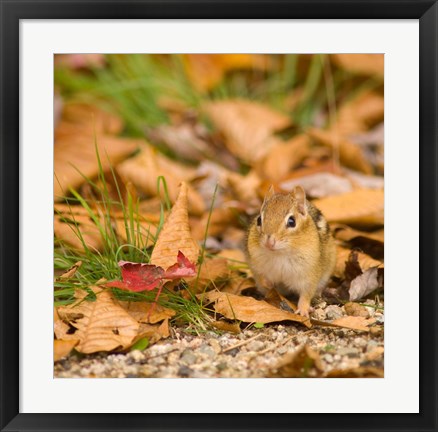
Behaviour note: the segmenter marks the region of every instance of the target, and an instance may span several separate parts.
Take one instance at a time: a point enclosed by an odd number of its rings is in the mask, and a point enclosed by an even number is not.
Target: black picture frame
[[[0,0],[1,26],[1,173],[0,177],[1,195],[0,227],[1,231],[0,273],[1,337],[1,412],[0,425],[1,431],[98,430],[125,431],[136,430],[159,431],[195,430],[210,431],[228,430],[277,431],[329,431],[333,430],[364,431],[438,431],[437,410],[437,301],[436,267],[437,229],[437,89],[438,40],[437,36],[438,6],[435,1],[423,0],[336,0],[272,0],[185,0],[149,1],[143,0],[87,1],[40,1]],[[203,19],[210,18],[331,19],[419,19],[420,30],[420,229],[420,414],[412,414],[171,414],[98,414],[19,414],[19,292],[18,288],[19,262],[19,223],[20,217],[19,184],[19,20],[24,19],[118,19],[122,18],[180,18]],[[399,388],[403,392],[403,381]]]

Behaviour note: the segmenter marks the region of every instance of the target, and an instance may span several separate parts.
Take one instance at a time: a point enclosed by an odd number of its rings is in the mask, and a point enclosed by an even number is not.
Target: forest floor
[[[67,378],[259,378],[275,376],[284,377],[311,376],[315,377],[330,376],[378,377],[383,376],[384,348],[383,315],[372,308],[366,307],[378,324],[366,332],[315,325],[311,330],[297,325],[271,324],[258,329],[254,328],[248,329],[239,334],[209,332],[196,336],[179,329],[172,329],[172,337],[160,341],[144,351],[136,350],[127,353],[83,355],[78,353],[56,363],[54,371],[56,377]],[[331,317],[346,313],[343,309],[337,306],[326,306],[317,309]],[[301,367],[306,364],[306,359],[311,360],[307,367]]]

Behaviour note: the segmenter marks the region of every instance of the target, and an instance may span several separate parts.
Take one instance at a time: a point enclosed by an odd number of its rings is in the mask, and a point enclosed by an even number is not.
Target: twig
[[[253,337],[243,341],[233,346],[227,348],[223,350],[222,349],[222,353],[224,353],[230,351],[234,349],[242,346],[256,339],[261,336],[263,335],[260,333]]]

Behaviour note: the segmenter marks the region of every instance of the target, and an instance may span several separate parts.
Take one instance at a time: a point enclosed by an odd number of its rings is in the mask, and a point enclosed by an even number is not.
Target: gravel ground
[[[190,378],[239,377],[263,377],[268,375],[285,356],[295,352],[304,345],[308,345],[319,354],[325,373],[335,369],[346,369],[367,366],[383,368],[384,349],[383,336],[383,314],[372,311],[379,324],[374,326],[369,333],[339,328],[316,326],[309,330],[302,326],[294,324],[281,325],[277,324],[267,325],[260,329],[251,328],[237,335],[228,333],[220,335],[211,332],[198,336],[194,336],[179,329],[172,329],[172,337],[161,341],[143,351],[133,351],[126,354],[100,354],[85,356],[73,355],[56,363],[54,370],[55,377],[66,378],[91,378],[98,377],[125,378],[156,377],[165,378],[186,377]],[[315,318],[335,319],[345,314],[345,309],[337,306],[329,306],[323,310],[314,312]]]

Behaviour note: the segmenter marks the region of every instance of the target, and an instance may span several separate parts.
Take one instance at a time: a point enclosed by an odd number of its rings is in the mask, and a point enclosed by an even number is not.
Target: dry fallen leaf
[[[304,345],[296,351],[294,353],[284,356],[268,375],[269,378],[316,378],[321,376],[324,370],[323,365],[317,352],[307,345]]]
[[[369,325],[375,322],[373,319],[367,319],[361,316],[346,316],[337,319],[331,322],[332,325],[339,327],[346,328],[354,330],[359,331],[369,332]]]
[[[54,342],[54,360],[55,362],[67,356],[76,345],[78,344],[79,340],[59,340],[55,339]]]
[[[123,131],[124,124],[120,117],[100,109],[96,106],[80,103],[67,103],[63,105],[62,116],[62,120],[55,129],[55,141],[62,137],[71,136],[79,134],[92,136],[96,133],[98,136],[103,135],[116,135]]]
[[[85,182],[85,178],[94,179],[99,172],[98,153],[100,160],[103,172],[108,171],[111,166],[115,166],[121,161],[125,159],[141,145],[142,140],[139,140],[100,135],[95,136],[91,135],[84,135],[80,134],[60,138],[55,141],[54,164],[54,193],[55,201],[59,201],[70,193],[70,188],[77,189],[81,184]]]
[[[214,321],[210,324],[219,330],[232,333],[237,334],[241,333],[241,331],[239,323],[232,323],[224,321]]]
[[[358,275],[362,274],[367,269],[376,267],[380,267],[384,264],[380,261],[376,260],[369,256],[359,251],[348,249],[343,247],[337,246],[337,260],[335,269],[334,274],[338,277],[343,278],[346,271],[346,263],[350,263],[357,261],[357,267],[358,269],[357,274],[350,278],[351,280]]]
[[[231,188],[233,193],[234,197],[241,202],[246,203],[253,206],[259,206],[260,202],[257,191],[261,183],[261,179],[254,169],[250,173],[245,176],[234,172],[227,173],[226,180]]]
[[[158,192],[158,177],[165,177],[168,194],[170,201],[174,203],[177,198],[179,190],[179,186],[182,181],[188,181],[191,177],[195,175],[195,170],[187,168],[182,164],[172,161],[151,147],[143,145],[140,153],[134,157],[126,160],[117,166],[117,171],[123,179],[130,181],[144,193],[150,196],[156,196]],[[187,184],[188,203],[190,212],[196,215],[202,215],[205,210],[205,205],[203,199],[196,190]],[[160,197],[163,201],[166,195],[162,184],[160,186]]]
[[[380,283],[378,271],[379,269],[375,267],[367,270],[361,275],[357,276],[353,281],[352,279],[349,290],[350,300],[355,301],[359,300],[365,297],[370,294],[378,288],[382,288],[382,284]]]
[[[281,181],[295,168],[300,165],[304,158],[310,154],[310,141],[308,136],[304,135],[299,135],[288,141],[278,143],[270,149],[269,153],[268,153],[257,167],[259,175],[273,182],[277,182]]]
[[[82,261],[78,261],[71,267],[66,271],[61,274],[57,279],[60,280],[67,280],[72,278],[75,274],[77,270],[81,267],[82,263]]]
[[[374,171],[370,162],[369,162],[363,149],[357,144],[342,137],[337,130],[324,130],[313,128],[307,130],[308,135],[320,143],[333,149],[339,153],[339,157],[341,164],[354,170],[362,172],[366,174],[370,174]]]
[[[212,147],[207,140],[207,129],[199,123],[194,124],[191,122],[182,122],[184,123],[173,125],[161,125],[153,129],[147,131],[148,138],[153,142],[162,144],[163,143],[181,158],[194,161],[201,161],[206,158],[214,158],[214,152]]]
[[[384,221],[384,194],[383,190],[358,189],[345,194],[319,199],[313,201],[313,204],[321,210],[328,222],[334,222],[350,224],[355,224],[371,226],[379,225],[383,225]]]
[[[152,253],[150,263],[166,269],[175,264],[179,250],[184,254],[187,259],[194,263],[197,262],[200,248],[197,243],[192,237],[189,225],[187,202],[187,185],[184,181],[181,185],[178,197],[160,232],[156,243]]]
[[[106,287],[112,287],[134,292],[149,291],[159,287],[157,299],[161,291],[163,285],[166,280],[174,280],[187,277],[192,277],[196,275],[196,265],[188,260],[181,251],[178,251],[176,262],[165,270],[161,267],[153,264],[139,263],[123,261],[119,261],[118,265],[121,269],[122,277],[122,281],[118,280],[110,281],[105,284]]]
[[[210,118],[217,130],[219,130],[225,139],[225,144],[231,152],[245,163],[252,164],[268,154],[271,148],[277,144],[280,140],[272,135],[277,130],[283,129],[291,123],[291,119],[287,116],[274,110],[267,106],[253,101],[237,100],[211,101],[204,106],[204,110]]]
[[[96,287],[91,287],[96,296],[96,301],[86,301],[87,292],[82,290],[77,290],[75,294],[76,302],[70,305],[58,308],[58,313],[61,319],[77,329],[71,336],[71,339],[78,339],[80,343],[74,348],[78,351],[86,354],[103,351],[111,351],[117,348],[126,348],[131,345],[138,332],[139,327],[139,323],[133,318],[121,307],[117,303],[110,292]]]
[[[285,181],[283,181],[280,185],[281,190],[285,192],[290,192],[297,186],[302,186],[309,197],[318,198],[344,194],[352,191],[352,185],[350,181],[344,177],[339,176],[331,173],[318,173],[311,175]]]
[[[187,72],[189,78],[194,85],[201,91],[208,91],[220,83],[226,72],[237,69],[260,70],[265,70],[270,68],[271,63],[268,56],[256,54],[184,54],[183,59]]]
[[[202,297],[204,303],[214,302],[214,310],[229,319],[236,319],[245,322],[249,322],[266,323],[284,321],[292,321],[301,323],[308,327],[312,327],[309,319],[293,313],[279,309],[271,305],[264,301],[260,301],[250,297],[239,296],[221,292],[210,292]]]
[[[81,206],[69,206],[59,204],[55,206],[54,231],[56,238],[62,240],[71,247],[80,251],[84,251],[86,247],[95,251],[101,251],[103,247],[102,233],[90,216],[87,209]],[[156,226],[158,221],[151,222],[146,219],[147,215],[141,216],[139,221],[134,214],[134,224],[126,223],[123,214],[115,212],[111,212],[112,219],[109,224],[107,218],[103,217],[99,208],[93,209],[93,214],[100,222],[102,227],[107,230],[113,232],[124,242],[135,238],[139,246],[146,247],[152,245],[156,232]]]
[[[155,325],[144,323],[140,323],[138,333],[134,340],[132,341],[131,345],[133,345],[137,342],[142,339],[147,338],[150,345],[162,339],[170,336],[169,323],[168,317],[159,324],[153,324]]]
[[[384,70],[384,54],[332,54],[331,57],[335,63],[342,69],[356,74],[377,76],[383,80]]]
[[[159,304],[145,302],[143,301],[118,301],[118,304],[135,319],[140,323],[153,324],[159,323],[165,319],[172,318],[176,312]]]
[[[223,279],[228,279],[230,272],[228,265],[227,260],[223,258],[216,258],[205,259],[200,266],[199,274],[194,278],[188,281],[188,286],[191,291],[198,293],[203,291],[210,287],[210,289],[214,287],[214,282]]]
[[[337,239],[347,243],[354,249],[359,249],[378,260],[383,260],[384,254],[384,240],[381,231],[377,232],[367,232],[354,229],[346,225],[338,224],[332,224],[331,227],[334,237]]]

